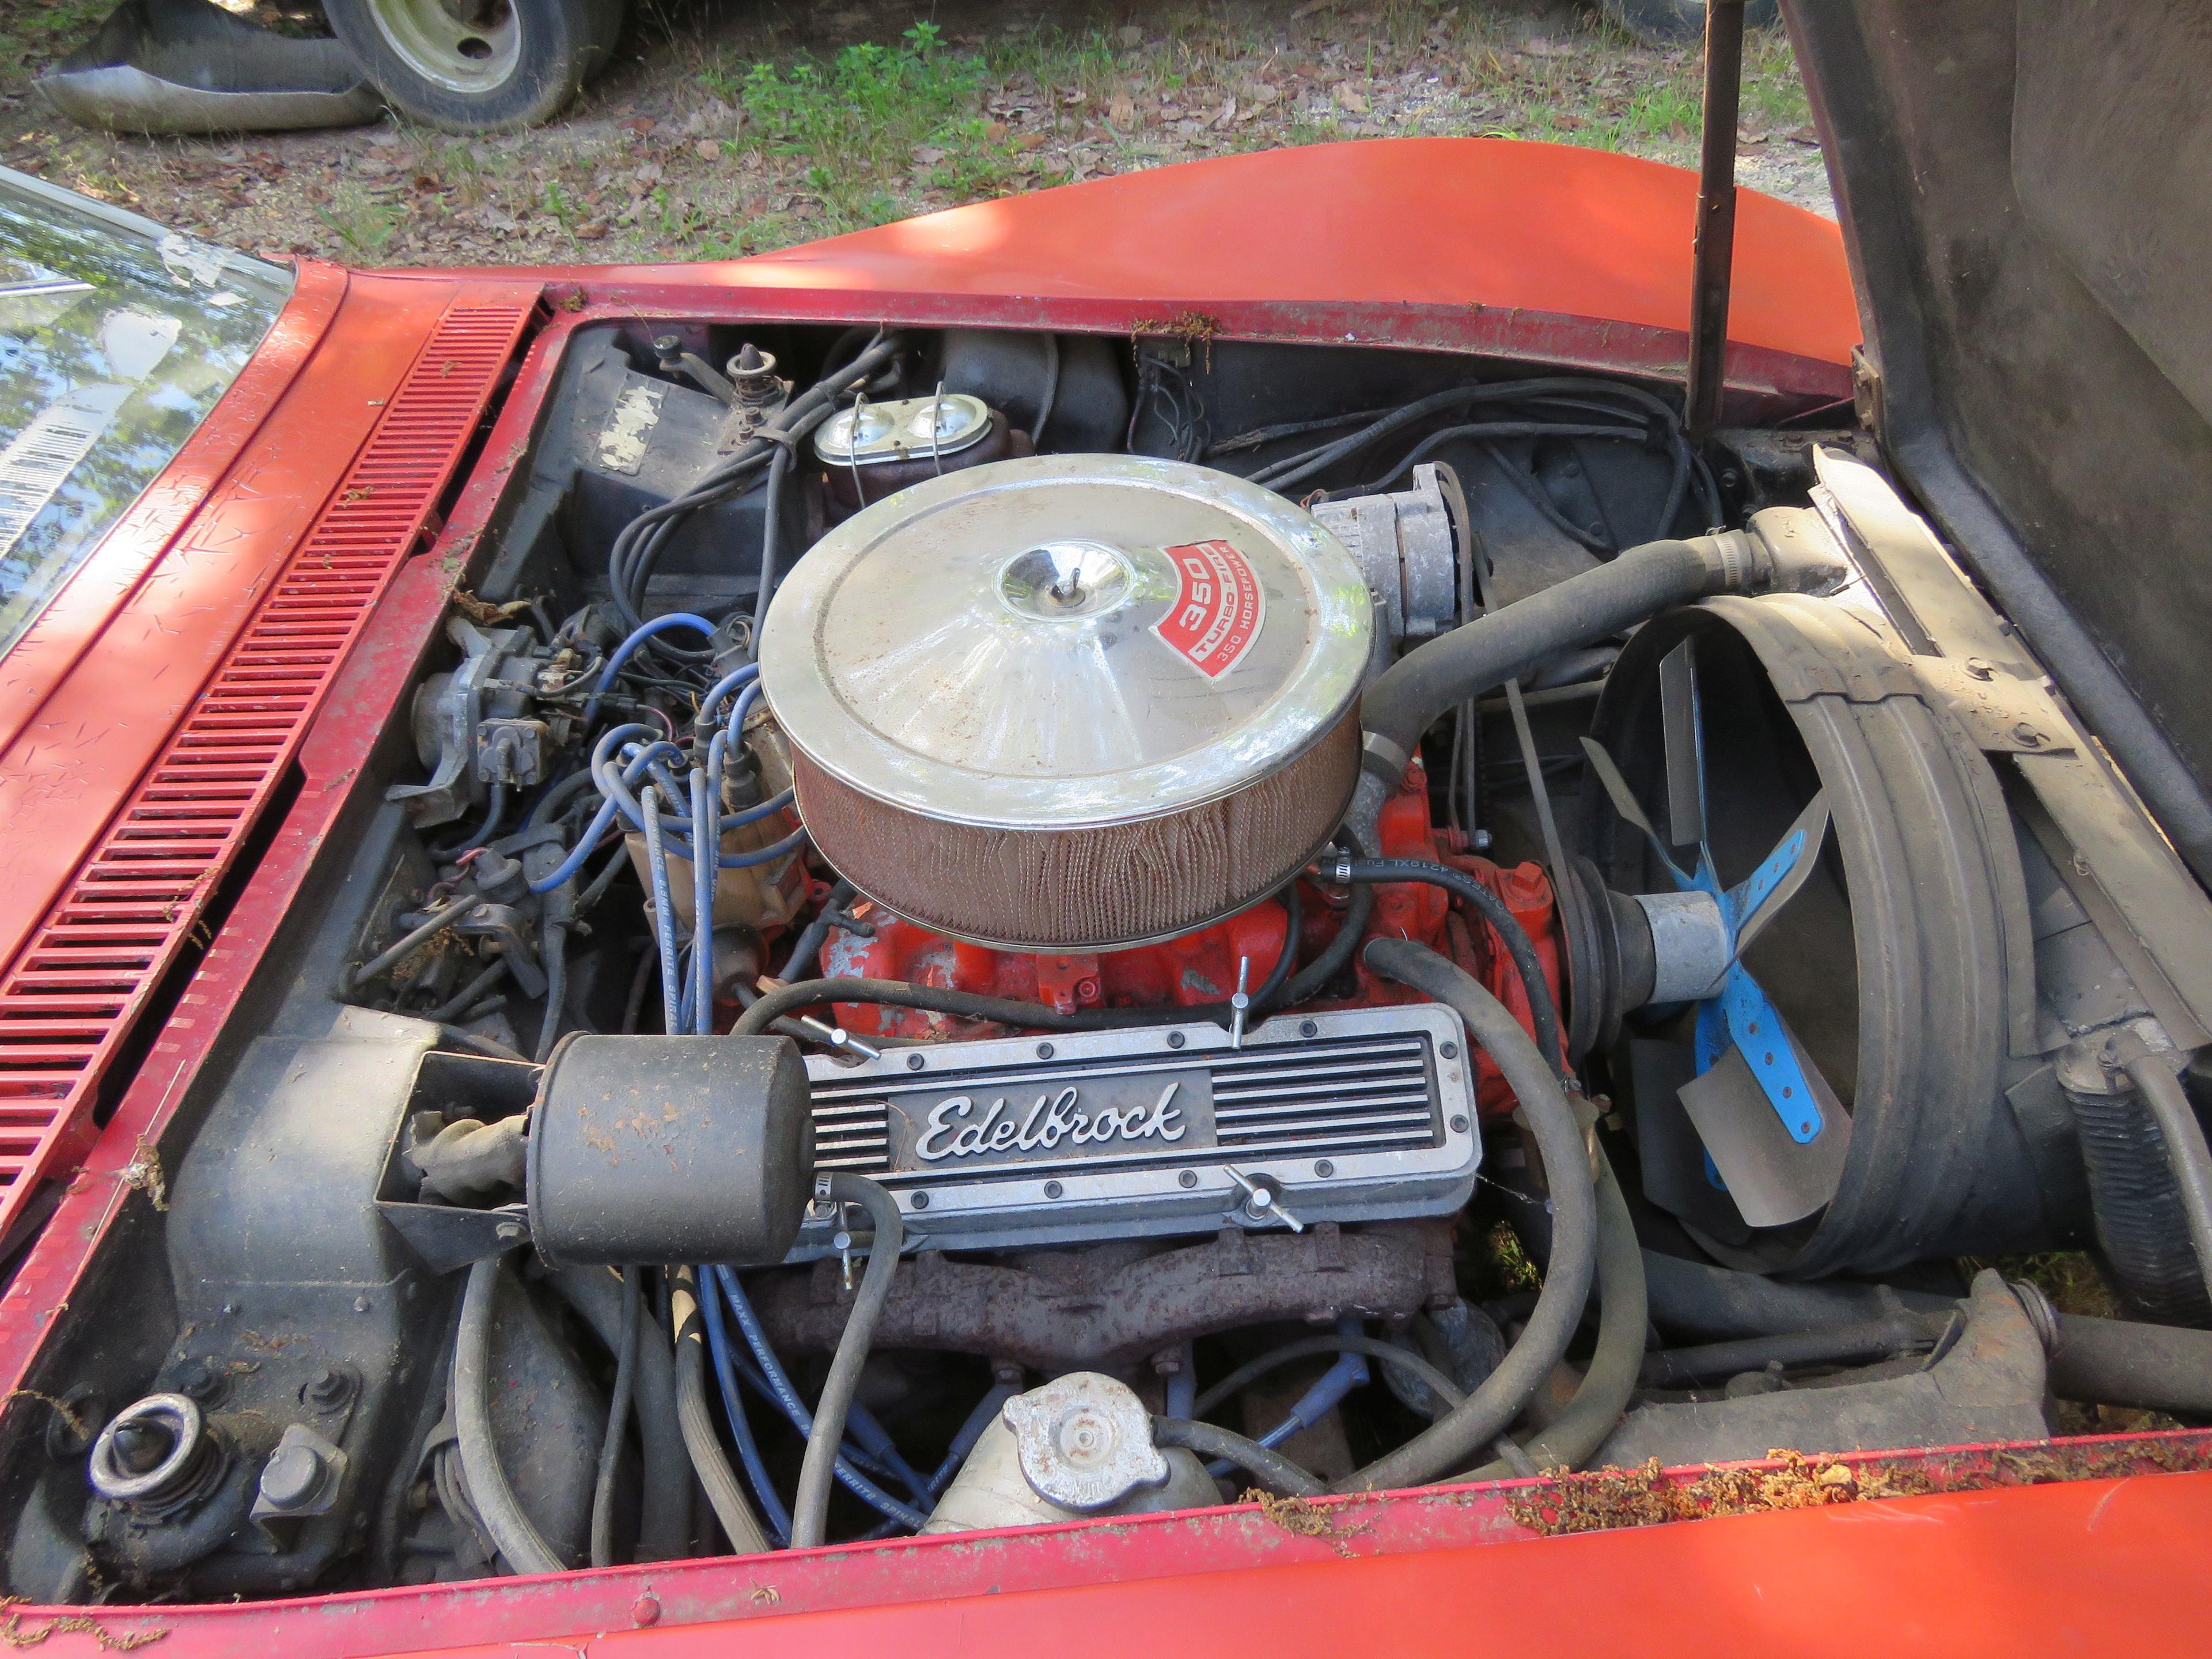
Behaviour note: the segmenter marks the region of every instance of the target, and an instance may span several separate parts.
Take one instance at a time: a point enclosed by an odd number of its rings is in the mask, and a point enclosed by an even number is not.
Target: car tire
[[[1706,9],[1703,0],[1598,0],[1601,15],[1648,46],[1675,46],[1703,39]],[[1757,27],[1771,26],[1778,18],[1778,0],[1750,0],[1746,9],[1746,27]]]
[[[325,0],[325,10],[332,30],[395,112],[409,118],[448,131],[496,131],[527,127],[550,119],[568,103],[588,76],[611,57],[623,22],[623,0]]]
[[[611,67],[626,22],[626,0],[587,0],[587,9],[592,15],[592,35],[599,48],[597,56],[586,70],[584,78],[586,86],[597,81]]]

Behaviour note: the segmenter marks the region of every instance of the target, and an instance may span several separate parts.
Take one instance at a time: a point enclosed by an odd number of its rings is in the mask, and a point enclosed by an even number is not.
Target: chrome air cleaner
[[[759,647],[766,698],[793,744],[800,811],[822,854],[872,898],[938,931],[1016,949],[1091,950],[1139,943],[1200,927],[1271,892],[1318,848],[1338,823],[1358,771],[1357,695],[1370,654],[1370,601],[1352,556],[1310,515],[1272,493],[1209,469],[1139,457],[1068,456],[1013,459],[926,481],[868,507],[829,533],[794,569],[771,604]]]

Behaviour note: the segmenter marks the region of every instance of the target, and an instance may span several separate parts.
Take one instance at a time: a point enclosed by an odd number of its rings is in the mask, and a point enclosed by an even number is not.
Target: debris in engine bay
[[[1781,1466],[1770,1470],[1717,1468],[1686,1483],[1668,1480],[1657,1458],[1636,1469],[1608,1468],[1578,1474],[1562,1470],[1553,1475],[1553,1486],[1508,1495],[1508,1510],[1521,1525],[1546,1536],[1662,1524],[1671,1522],[1912,1495],[1937,1489],[1923,1476],[1849,1465],[1833,1456],[1782,1449],[1769,1453]]]
[[[0,1606],[9,1608],[0,1621],[0,1644],[11,1648],[38,1647],[57,1634],[89,1635],[102,1651],[128,1652],[162,1641],[171,1633],[167,1626],[121,1634],[109,1629],[101,1620],[86,1614],[69,1614],[52,1618],[36,1628],[25,1627],[15,1607],[28,1601],[25,1596],[0,1597]]]
[[[1507,1510],[1516,1522],[1540,1536],[1554,1536],[1775,1510],[1965,1491],[2196,1471],[2212,1465],[2212,1457],[2190,1443],[2185,1430],[2169,1439],[2148,1441],[2132,1436],[2101,1443],[2060,1442],[1892,1463],[1779,1448],[1769,1453],[1773,1467],[1712,1467],[1689,1479],[1670,1479],[1656,1458],[1640,1468],[1547,1472],[1548,1485],[1505,1493]]]
[[[1348,1559],[1352,1553],[1345,1540],[1372,1529],[1370,1522],[1346,1523],[1335,1520],[1328,1510],[1300,1496],[1279,1497],[1257,1486],[1246,1489],[1240,1501],[1258,1506],[1265,1521],[1291,1535],[1328,1541],[1339,1555]]]

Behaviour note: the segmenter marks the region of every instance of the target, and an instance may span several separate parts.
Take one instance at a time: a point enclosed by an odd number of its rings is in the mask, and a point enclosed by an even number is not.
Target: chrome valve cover
[[[1470,1196],[1480,1158],[1473,1075],[1458,1018],[1437,1005],[1413,1005],[1276,1018],[1249,1030],[1241,1048],[1212,1023],[894,1049],[856,1065],[810,1057],[817,1170],[848,1170],[878,1178],[898,1198],[910,1248],[979,1249],[1212,1231],[1226,1225],[1269,1229],[1451,1213]],[[834,1220],[811,1217],[790,1259],[811,1260],[833,1250]]]

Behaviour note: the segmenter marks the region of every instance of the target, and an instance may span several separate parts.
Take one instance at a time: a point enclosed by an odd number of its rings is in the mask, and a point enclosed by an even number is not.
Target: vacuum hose
[[[770,1546],[724,1453],[708,1404],[705,1379],[707,1360],[699,1301],[700,1289],[691,1267],[677,1267],[671,1286],[670,1310],[675,1336],[676,1392],[678,1424],[696,1474],[735,1555],[766,1553]]]
[[[500,1462],[489,1415],[490,1344],[505,1258],[496,1255],[473,1263],[465,1287],[454,1358],[453,1400],[458,1450],[471,1500],[498,1553],[514,1573],[525,1575],[557,1574],[567,1568],[521,1508]]]
[[[817,1184],[834,1204],[855,1203],[866,1210],[875,1227],[863,1280],[814,1410],[793,1510],[792,1548],[816,1547],[824,1542],[830,1486],[848,1413],[877,1325],[890,1292],[903,1242],[903,1224],[896,1202],[883,1187],[862,1176],[840,1172]]]

